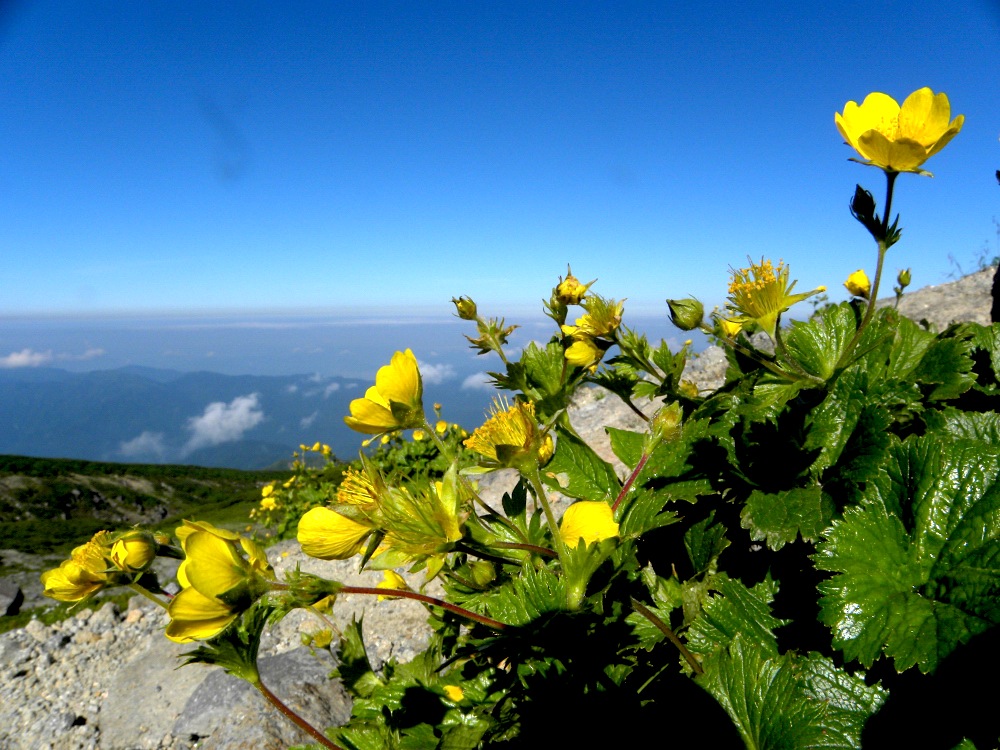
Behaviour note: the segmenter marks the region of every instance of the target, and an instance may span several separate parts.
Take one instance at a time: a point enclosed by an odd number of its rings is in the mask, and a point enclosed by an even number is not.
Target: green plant
[[[1000,612],[1000,328],[965,324],[934,334],[876,302],[886,254],[900,238],[899,219],[890,221],[894,185],[901,172],[922,173],[922,164],[960,130],[963,118],[950,119],[947,97],[922,88],[900,106],[882,93],[848,105],[836,121],[847,141],[888,180],[882,217],[871,193],[857,186],[850,210],[876,243],[875,273],[851,273],[855,300],[819,307],[810,319],[781,327],[781,316],[792,305],[825,290],[794,293],[788,267],[762,259],[732,273],[728,305],[708,319],[693,301],[671,301],[671,316],[684,330],[704,329],[727,347],[729,366],[724,387],[704,395],[683,378],[687,352],[656,345],[623,324],[624,302],[599,296],[568,272],[545,303],[556,330],[548,342],[527,345],[516,359],[504,350],[511,328],[500,318],[482,318],[470,297],[453,299],[459,317],[476,325],[472,347],[499,355],[494,384],[516,396],[502,401],[462,445],[478,457],[473,467],[426,422],[417,360],[410,351],[396,353],[364,398],[352,403],[349,424],[372,435],[422,428],[448,467],[437,480],[387,470],[368,457],[299,520],[297,536],[306,553],[323,559],[358,557],[361,564],[387,570],[383,586],[359,587],[296,571],[279,582],[252,541],[191,522],[179,531],[189,584],[168,608],[174,640],[204,640],[188,659],[216,664],[248,680],[301,726],[301,719],[266,691],[256,670],[256,647],[266,622],[296,607],[317,607],[337,596],[405,597],[426,603],[434,635],[427,650],[408,663],[390,662],[377,673],[367,659],[361,622],[348,627],[339,645],[339,676],[355,698],[352,720],[326,734],[306,726],[318,743],[332,748],[533,748],[555,739],[567,746],[659,745],[779,749],[883,747],[964,748],[995,746],[999,727],[972,677],[958,681],[959,705],[943,696],[938,710],[887,728],[878,721],[910,680],[921,680],[930,692],[957,662],[973,675],[985,665],[962,654],[985,654]],[[608,429],[612,450],[626,469],[621,475],[578,436],[566,411],[577,388],[602,385],[648,422],[645,431]],[[518,481],[494,508],[476,491],[475,476],[502,468],[516,470]],[[393,569],[402,566],[442,580],[444,599],[407,589]],[[559,519],[554,512],[553,492],[575,500]],[[431,467],[435,460],[413,454],[405,458]]]

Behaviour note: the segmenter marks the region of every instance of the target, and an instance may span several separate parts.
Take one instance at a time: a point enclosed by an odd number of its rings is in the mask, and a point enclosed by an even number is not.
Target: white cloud
[[[0,368],[9,369],[27,367],[37,367],[51,362],[54,358],[51,351],[41,352],[36,352],[30,349],[26,348],[18,352],[13,352],[5,357],[0,358]]]
[[[259,406],[259,394],[254,393],[233,399],[228,405],[223,402],[213,402],[208,405],[201,416],[189,418],[187,427],[193,433],[185,447],[186,453],[199,448],[239,440],[246,432],[254,427],[264,419],[264,415]]]
[[[431,364],[418,362],[419,370],[424,383],[437,385],[456,376],[452,365],[446,363],[438,364]]]
[[[484,372],[473,374],[465,378],[460,387],[464,390],[493,390],[494,387],[491,383],[491,377]]]
[[[106,352],[103,348],[90,348],[81,354],[76,355],[72,354],[59,354],[57,359],[64,360],[84,361],[103,356]]]
[[[286,387],[286,392],[293,394],[299,391],[299,386],[296,384],[291,384]]]
[[[319,411],[315,411],[306,417],[305,417],[300,420],[300,426],[303,430],[311,426],[319,416]]]
[[[163,433],[144,431],[138,436],[128,441],[120,443],[119,452],[125,457],[148,456],[162,457],[165,454],[164,437]]]
[[[333,393],[339,390],[341,384],[334,382],[326,386],[323,393],[323,397],[327,398]]]

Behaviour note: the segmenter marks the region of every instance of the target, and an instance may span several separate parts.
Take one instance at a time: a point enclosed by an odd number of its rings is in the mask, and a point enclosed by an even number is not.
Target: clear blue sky
[[[854,164],[834,125],[834,111],[876,89],[900,99],[922,85],[946,92],[967,123],[952,143],[926,165],[935,178],[905,175],[898,181],[895,205],[905,234],[888,259],[889,272],[911,265],[915,286],[942,283],[953,270],[949,253],[968,271],[987,240],[995,255],[1000,201],[1000,11],[999,2],[650,2],[241,2],[27,0],[0,4],[0,314],[291,309],[409,306],[449,313],[451,297],[465,293],[496,314],[539,302],[569,263],[606,296],[630,298],[625,309],[661,310],[665,298],[693,294],[710,303],[723,300],[728,268],[763,255],[787,261],[802,290],[826,283],[838,299],[848,272],[873,265],[872,242],[846,211],[857,181],[883,200],[882,172]]]

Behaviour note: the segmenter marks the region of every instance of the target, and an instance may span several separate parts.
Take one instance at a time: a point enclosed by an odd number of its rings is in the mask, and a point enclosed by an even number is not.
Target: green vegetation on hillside
[[[247,471],[179,465],[125,464],[16,456],[0,456],[0,537],[5,547],[33,553],[63,551],[90,538],[98,530],[127,528],[136,524],[172,529],[183,515],[194,514],[221,524],[243,524],[251,507],[258,501],[262,484],[291,477],[289,471]]]

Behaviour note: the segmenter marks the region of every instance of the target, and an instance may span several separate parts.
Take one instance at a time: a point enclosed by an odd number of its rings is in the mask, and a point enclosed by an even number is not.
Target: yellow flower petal
[[[307,511],[299,521],[297,537],[303,552],[309,556],[321,559],[347,559],[358,553],[362,548],[365,540],[372,531],[371,527],[361,524],[325,507],[316,507]]]
[[[858,269],[848,277],[844,284],[849,293],[855,296],[868,299],[870,294],[870,282],[864,270]]]
[[[198,639],[212,638],[226,628],[236,617],[236,613],[217,599],[204,596],[194,588],[187,588],[178,593],[167,608],[171,621],[166,630],[167,637],[177,642],[188,642]]]
[[[188,536],[184,543],[184,550],[187,557],[186,575],[192,587],[207,597],[217,597],[246,582],[250,574],[249,565],[238,553],[232,543],[205,532],[198,532]]]
[[[392,570],[385,570],[383,573],[383,580],[375,586],[380,589],[397,590],[410,590],[404,578],[399,574]],[[388,599],[398,599],[398,596],[384,595],[380,595],[376,598],[380,601]]]
[[[606,539],[617,537],[619,533],[619,524],[614,521],[612,508],[606,502],[596,501],[579,501],[570,506],[564,513],[560,526],[559,532],[563,541],[567,546],[576,547],[582,539],[586,545]]]

